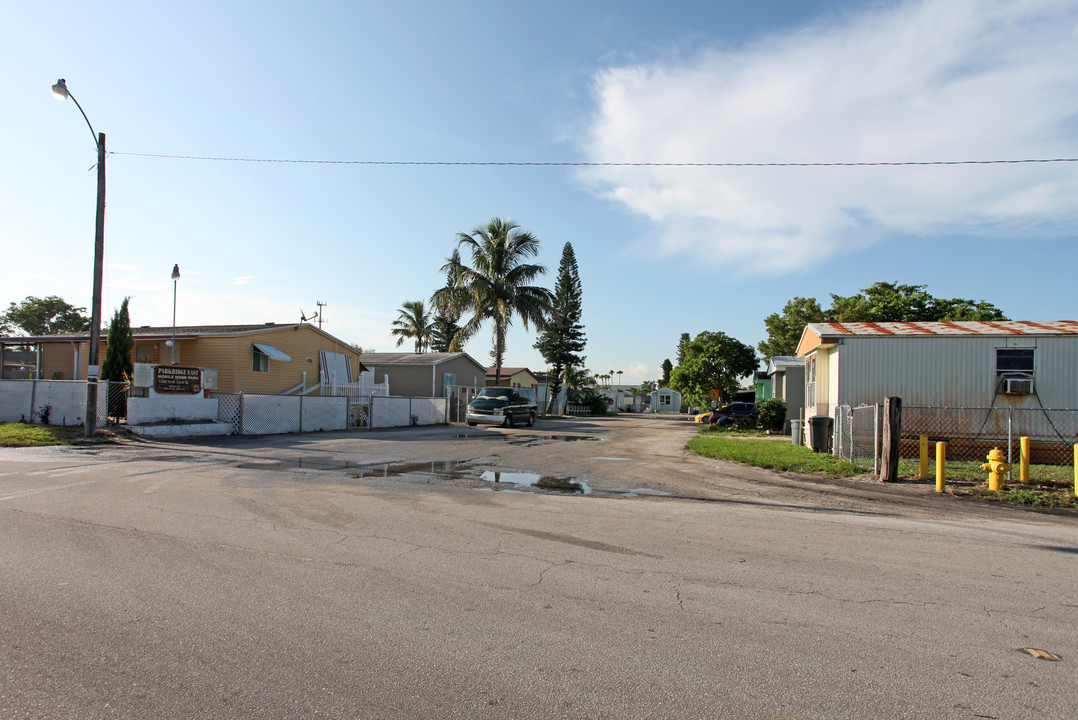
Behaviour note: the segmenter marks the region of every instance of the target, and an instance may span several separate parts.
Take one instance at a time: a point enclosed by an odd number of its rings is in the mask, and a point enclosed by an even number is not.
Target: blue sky
[[[1014,320],[1078,319],[1073,283],[1078,231],[1078,163],[879,167],[498,167],[220,161],[147,157],[141,154],[267,160],[435,162],[876,162],[1078,158],[1078,1],[998,0],[699,2],[193,2],[10,3],[0,27],[0,87],[3,93],[0,199],[0,304],[53,294],[90,306],[97,152],[74,103],[54,100],[48,88],[62,76],[98,131],[108,136],[104,319],[129,295],[134,325],[169,325],[172,317],[172,265],[181,266],[176,321],[185,324],[293,322],[325,301],[325,330],[368,349],[394,351],[391,325],[403,301],[427,298],[445,280],[439,268],[455,247],[455,236],[499,215],[538,235],[552,288],[563,244],[573,243],[583,284],[588,368],[622,371],[622,384],[657,378],[683,332],[722,331],[754,346],[766,336],[763,319],[795,296],[849,295],[879,280],[927,285],[934,295],[989,300]],[[506,364],[544,368],[534,337],[517,325],[509,335]],[[480,362],[489,362],[489,333],[481,333],[464,348]]]

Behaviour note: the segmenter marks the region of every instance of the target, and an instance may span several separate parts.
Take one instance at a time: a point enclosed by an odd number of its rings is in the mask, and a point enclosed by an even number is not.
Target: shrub
[[[759,414],[758,419],[758,427],[762,430],[774,432],[781,432],[785,424],[786,416],[786,406],[784,401],[780,398],[769,398],[757,401],[756,408]]]

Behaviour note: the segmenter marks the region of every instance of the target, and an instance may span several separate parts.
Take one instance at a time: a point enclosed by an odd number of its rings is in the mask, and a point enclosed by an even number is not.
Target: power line
[[[492,166],[543,167],[875,167],[1032,164],[1065,163],[1078,162],[1078,158],[1070,158],[974,160],[871,162],[570,162],[484,161],[389,161],[367,160],[328,160],[249,158],[179,155],[111,151],[113,155],[167,159],[226,162],[384,166],[473,166],[488,167]]]

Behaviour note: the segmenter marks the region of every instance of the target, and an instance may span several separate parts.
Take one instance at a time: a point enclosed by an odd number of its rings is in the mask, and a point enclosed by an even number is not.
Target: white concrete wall
[[[445,422],[446,404],[446,398],[428,398],[384,397],[372,396],[371,423],[371,428],[402,427],[411,426],[411,416],[416,414],[418,424],[423,425],[441,424]]]
[[[129,398],[127,402],[129,425],[139,425],[160,422],[189,422],[216,421],[218,416],[218,400],[195,396],[173,396],[159,395],[155,397],[143,398]]]
[[[0,384],[0,420],[7,422],[24,422],[41,423],[43,408],[48,408],[48,423],[52,425],[82,425],[85,420],[86,383],[81,381],[23,380],[2,380]],[[107,422],[107,383],[100,382],[98,392],[97,424],[101,426]]]

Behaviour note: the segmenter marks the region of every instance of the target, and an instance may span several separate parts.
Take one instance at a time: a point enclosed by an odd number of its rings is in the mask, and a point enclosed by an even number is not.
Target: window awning
[[[264,354],[270,359],[277,361],[287,362],[291,362],[291,357],[270,344],[258,343],[253,343],[254,347]]]

